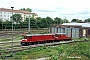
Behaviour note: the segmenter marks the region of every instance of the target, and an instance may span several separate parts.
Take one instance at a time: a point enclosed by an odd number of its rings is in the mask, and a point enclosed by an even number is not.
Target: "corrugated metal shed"
[[[64,23],[61,25],[72,25],[85,27],[90,27],[90,23],[77,23],[73,22],[75,23]]]

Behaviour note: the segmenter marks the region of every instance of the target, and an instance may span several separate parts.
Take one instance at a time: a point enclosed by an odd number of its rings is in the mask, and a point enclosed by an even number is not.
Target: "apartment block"
[[[12,9],[2,8],[0,8],[0,19],[4,21],[9,20],[10,22],[11,18],[10,18],[12,15],[12,11],[14,15],[15,14],[21,14],[22,18],[22,22],[23,21],[28,17],[29,17],[29,14],[31,18],[33,16],[35,18],[39,16],[35,13],[30,12],[28,11],[16,10],[13,9],[13,12]]]

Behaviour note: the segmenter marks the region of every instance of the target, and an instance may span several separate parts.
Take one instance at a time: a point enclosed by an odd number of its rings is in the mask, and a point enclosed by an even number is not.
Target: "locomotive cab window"
[[[27,39],[27,36],[24,36],[24,39]]]
[[[22,34],[22,38],[25,39],[27,39],[27,36],[24,34]]]
[[[33,37],[31,36],[27,37],[29,38]]]
[[[27,36],[22,36],[23,39],[27,39]]]

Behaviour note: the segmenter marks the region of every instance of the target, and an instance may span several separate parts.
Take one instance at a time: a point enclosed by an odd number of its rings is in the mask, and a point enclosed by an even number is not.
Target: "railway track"
[[[19,44],[17,44],[13,46],[13,53],[19,52],[19,51],[28,50],[32,48],[41,47],[41,46],[56,46],[56,45],[60,45],[60,44],[70,44],[70,43],[76,43],[76,42],[89,42],[90,40],[72,40],[72,41],[60,41],[60,42],[44,43],[44,44],[34,44],[34,45],[29,45],[29,46],[22,46],[22,45],[20,45],[20,41],[16,42],[19,43]],[[2,56],[2,53],[8,54],[12,52],[12,47],[11,46],[8,46],[8,47],[6,46],[7,48],[5,48],[5,46],[4,47],[1,47],[1,45],[3,46],[2,44],[4,44],[4,43],[0,44],[0,49],[5,50],[6,51],[1,53]],[[10,42],[7,42],[7,43],[5,42],[5,44],[11,43]],[[16,43],[15,41],[14,43]]]

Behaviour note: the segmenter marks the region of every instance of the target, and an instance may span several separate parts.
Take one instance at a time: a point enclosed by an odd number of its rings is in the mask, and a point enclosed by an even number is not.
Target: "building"
[[[66,33],[66,35],[71,37],[74,38],[86,37],[90,37],[90,23],[64,23],[61,25],[51,25],[50,28],[50,33]]]
[[[0,8],[0,19],[4,21],[6,20],[10,20],[10,18],[12,15],[12,9],[2,8]],[[35,13],[34,13],[27,11],[17,10],[13,10],[13,14],[21,14],[22,18],[22,22],[23,21],[27,18],[25,17],[29,17],[29,14],[31,18],[32,17],[36,18],[38,15]]]

